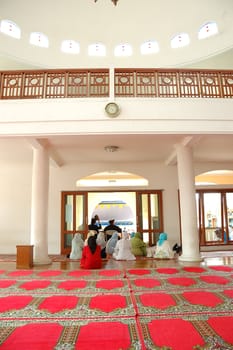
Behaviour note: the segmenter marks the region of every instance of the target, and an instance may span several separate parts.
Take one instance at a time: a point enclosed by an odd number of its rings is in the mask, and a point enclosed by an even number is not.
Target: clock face
[[[119,107],[115,102],[111,102],[109,103],[105,106],[105,110],[108,115],[112,117],[116,117],[119,113]]]

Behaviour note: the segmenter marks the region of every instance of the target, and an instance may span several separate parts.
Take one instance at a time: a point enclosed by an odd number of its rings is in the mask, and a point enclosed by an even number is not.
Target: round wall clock
[[[113,117],[111,118],[118,116],[120,112],[120,109],[118,104],[114,102],[112,102],[108,103],[105,107],[105,110],[109,117]]]

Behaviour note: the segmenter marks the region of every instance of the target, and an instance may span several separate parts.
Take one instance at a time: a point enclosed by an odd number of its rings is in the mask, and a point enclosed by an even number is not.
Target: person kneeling
[[[172,251],[169,243],[167,239],[167,233],[160,233],[158,242],[157,243],[155,252],[154,257],[154,258],[163,259],[170,259],[174,257],[174,253]]]
[[[101,255],[101,248],[96,242],[96,237],[94,236],[90,236],[88,239],[86,247],[85,245],[82,252],[82,257],[80,263],[80,267],[86,269],[97,269],[101,268],[102,264]]]
[[[131,249],[131,240],[129,239],[129,235],[127,232],[123,232],[122,234],[122,238],[118,241],[114,249],[113,256],[114,259],[119,260],[136,260],[135,256],[132,254]]]

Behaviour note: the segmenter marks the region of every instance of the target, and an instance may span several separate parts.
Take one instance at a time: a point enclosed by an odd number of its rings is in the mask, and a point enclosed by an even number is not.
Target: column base
[[[182,255],[178,257],[179,262],[180,261],[189,262],[200,262],[204,260],[201,256],[188,256]]]
[[[34,260],[33,261],[33,265],[47,265],[52,264],[52,259],[48,257],[46,258],[38,258]]]

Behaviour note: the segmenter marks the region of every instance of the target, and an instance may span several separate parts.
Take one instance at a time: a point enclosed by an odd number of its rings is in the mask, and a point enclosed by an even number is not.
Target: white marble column
[[[199,248],[199,238],[197,222],[196,202],[195,195],[195,178],[193,164],[193,159],[192,148],[187,145],[185,146],[180,144],[176,146],[177,156],[178,176],[180,199],[181,226],[182,236],[182,254],[179,258],[179,260],[184,261],[201,261],[200,253]]]
[[[49,158],[47,149],[42,146],[33,147],[33,156],[32,179],[32,188],[31,211],[31,243],[34,247],[33,248],[34,254],[33,260],[33,264],[37,265],[44,264],[50,264],[51,260],[48,256],[48,201],[49,179]]]

